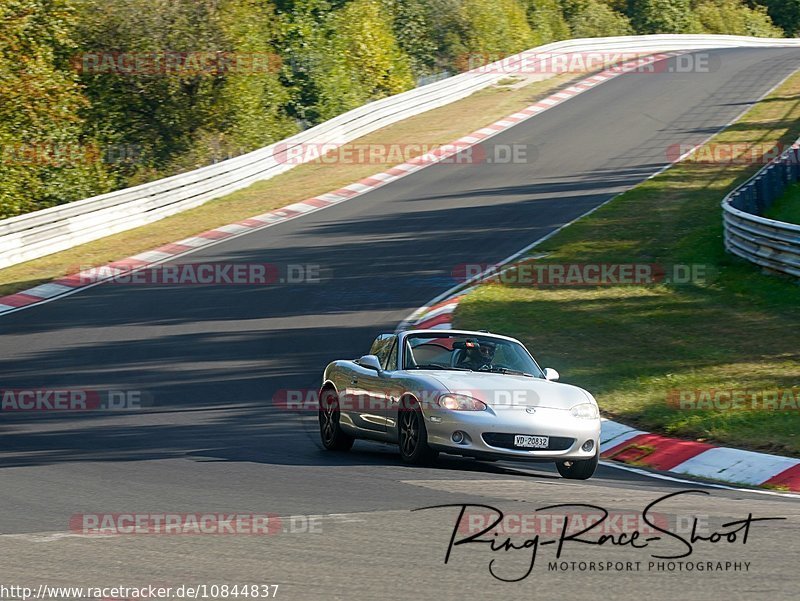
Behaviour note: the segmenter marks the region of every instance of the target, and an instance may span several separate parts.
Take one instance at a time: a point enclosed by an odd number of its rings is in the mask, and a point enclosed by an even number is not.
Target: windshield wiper
[[[500,373],[506,375],[520,375],[528,377],[535,377],[534,375],[520,370],[516,370],[508,368],[502,367],[496,367],[481,371],[487,371],[491,373]]]

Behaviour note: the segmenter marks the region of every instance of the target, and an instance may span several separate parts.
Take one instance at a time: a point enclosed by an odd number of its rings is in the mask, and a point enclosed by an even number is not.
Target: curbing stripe
[[[452,314],[457,306],[457,303],[451,303],[439,307],[426,313],[423,319],[426,321],[432,318],[447,314]],[[421,321],[416,323],[422,323],[422,319]]]
[[[763,484],[770,486],[786,488],[790,490],[800,490],[800,465],[796,465],[775,476]]]
[[[447,313],[432,317],[426,318],[415,325],[415,328],[422,329],[433,329],[437,327],[440,329],[451,329],[452,323],[451,315]]]
[[[206,245],[209,242],[205,239],[196,236],[188,238],[179,241],[174,244],[187,247],[195,248]]]
[[[133,256],[132,259],[140,260],[146,263],[150,263],[162,260],[169,257],[170,253],[163,252],[156,250],[151,250]]]
[[[25,292],[23,293],[18,293],[2,297],[2,304],[16,308],[28,305],[40,301],[40,297],[30,295]]]
[[[72,287],[62,283],[51,282],[37,286],[26,291],[26,294],[34,297],[49,298],[63,294],[71,290]]]
[[[337,203],[343,200],[343,199],[339,194],[334,192],[324,194],[314,197],[327,203]]]
[[[705,443],[673,439],[655,434],[645,433],[631,438],[624,443],[603,454],[604,458],[619,460],[625,463],[645,466],[659,470],[668,471],[713,448],[713,446]]]
[[[251,229],[246,226],[236,223],[231,224],[219,227],[216,231],[219,231],[231,234],[236,234]]]
[[[191,249],[190,247],[183,245],[175,243],[171,243],[158,248],[156,251],[164,253],[169,256],[185,252]]]
[[[196,237],[205,238],[211,240],[215,240],[227,238],[233,234],[219,229],[216,230],[212,230],[201,233]]]
[[[624,445],[629,440],[646,432],[635,429],[623,424],[609,420],[603,418],[601,432],[601,445],[600,443],[601,454],[604,454]]]
[[[800,465],[800,460],[779,456],[736,449],[720,447],[715,447],[699,456],[689,460],[678,466],[673,470],[678,473],[695,475],[753,485],[765,483],[784,472]],[[800,486],[794,489],[800,491]]]

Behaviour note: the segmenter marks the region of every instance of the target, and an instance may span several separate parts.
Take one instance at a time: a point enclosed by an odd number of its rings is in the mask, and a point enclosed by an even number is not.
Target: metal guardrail
[[[800,46],[800,39],[781,39],[699,35],[652,35],[568,40],[535,48],[497,62],[500,68],[484,67],[467,72],[362,106],[265,148],[189,172],[133,187],[15,217],[0,221],[0,268],[37,258],[153,222],[239,190],[257,181],[269,179],[292,168],[300,161],[286,161],[286,155],[302,144],[340,145],[407,118],[456,101],[490,85],[514,72],[514,65],[525,65],[521,70],[534,69],[538,63],[560,55],[579,52],[653,53],[674,50],[696,50],[727,47],[753,47]]]
[[[722,201],[725,246],[728,251],[770,271],[800,278],[800,226],[763,217],[764,212],[783,194],[789,185],[800,181],[800,140],[728,196]]]

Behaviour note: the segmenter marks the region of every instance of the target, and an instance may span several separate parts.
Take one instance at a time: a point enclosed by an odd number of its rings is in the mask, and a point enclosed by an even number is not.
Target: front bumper
[[[532,414],[520,407],[505,408],[477,412],[437,410],[429,412],[425,417],[429,445],[442,452],[469,456],[540,461],[578,460],[591,458],[596,454],[600,438],[600,419],[582,419],[573,417],[568,410],[537,407]],[[548,436],[550,440],[550,449],[513,449],[513,435],[525,435]],[[464,440],[459,443],[454,442],[452,436],[457,431],[464,433]],[[589,440],[594,441],[591,450],[585,452],[581,447]]]

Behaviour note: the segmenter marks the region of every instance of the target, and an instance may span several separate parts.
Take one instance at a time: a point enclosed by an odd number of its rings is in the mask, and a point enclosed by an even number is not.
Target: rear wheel
[[[404,462],[414,464],[426,464],[432,462],[438,456],[438,452],[431,449],[427,442],[427,432],[425,427],[423,415],[417,403],[413,401],[407,401],[401,405],[398,422],[399,445],[401,457]]]
[[[557,469],[561,476],[568,479],[574,479],[585,480],[590,478],[594,473],[598,465],[599,459],[599,450],[592,458],[584,460],[576,460],[555,462]]]
[[[347,451],[353,446],[354,439],[342,430],[340,424],[340,409],[338,396],[334,390],[327,389],[323,391],[320,399],[319,416],[320,432],[322,443],[325,448],[332,451]]]

